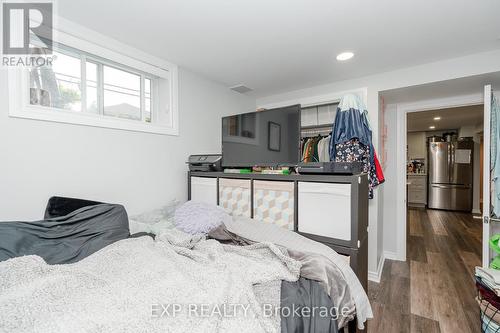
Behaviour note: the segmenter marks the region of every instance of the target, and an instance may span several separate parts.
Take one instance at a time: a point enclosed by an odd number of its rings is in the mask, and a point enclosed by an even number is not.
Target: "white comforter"
[[[299,277],[300,263],[283,254],[276,246],[266,243],[243,247],[226,246],[214,241],[189,237],[185,234],[172,230],[163,234],[154,241],[148,237],[123,240],[109,246],[75,264],[61,265],[47,265],[39,256],[27,256],[8,260],[0,263],[0,332],[198,332],[270,332],[278,330],[272,319],[262,315],[260,305],[256,300],[252,284],[279,280],[295,281]],[[233,305],[223,308],[222,304]]]

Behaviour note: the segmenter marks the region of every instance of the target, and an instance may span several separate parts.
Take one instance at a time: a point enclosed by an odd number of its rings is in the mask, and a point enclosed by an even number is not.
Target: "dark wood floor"
[[[409,213],[409,219],[407,242],[407,262],[386,260],[380,284],[369,282],[369,294],[375,318],[369,323],[368,332],[480,332],[479,310],[474,298],[476,294],[473,279],[474,267],[481,264],[481,248],[482,226],[481,220],[473,219],[471,214],[433,210],[411,209]]]

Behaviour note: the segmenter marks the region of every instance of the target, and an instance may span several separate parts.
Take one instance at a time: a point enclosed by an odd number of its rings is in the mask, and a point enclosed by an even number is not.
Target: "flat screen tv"
[[[296,166],[300,160],[300,104],[286,107],[242,114],[229,116],[222,119],[222,153],[223,157],[222,164],[225,167],[279,166]]]

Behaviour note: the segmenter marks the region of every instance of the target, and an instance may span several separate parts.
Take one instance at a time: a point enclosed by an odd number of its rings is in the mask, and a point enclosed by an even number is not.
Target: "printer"
[[[187,163],[190,171],[198,171],[207,172],[222,171],[222,154],[208,154],[206,155],[190,155]]]

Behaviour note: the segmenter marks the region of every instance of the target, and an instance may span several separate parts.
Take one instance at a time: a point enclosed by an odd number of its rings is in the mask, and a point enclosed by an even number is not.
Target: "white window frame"
[[[154,122],[155,114],[160,107],[160,93],[157,80],[153,80],[151,94],[152,98],[151,109],[152,123],[144,122],[144,109],[141,107],[141,120],[134,120],[102,115],[85,112],[78,112],[56,108],[29,104],[29,73],[26,68],[14,67],[8,69],[9,91],[9,116],[12,117],[99,127],[151,133],[166,135],[179,135],[178,94],[178,69],[176,65],[148,56],[146,61],[136,60],[146,58],[143,53],[92,31],[76,25],[62,29],[57,29],[55,42],[65,45],[96,57],[88,56],[89,60],[141,75],[141,86],[146,78],[158,77],[168,81],[168,91],[164,92],[169,96],[167,105],[161,105],[169,110],[169,126]],[[113,45],[115,50],[125,48],[126,55],[101,45]],[[82,111],[86,109],[86,100],[84,101],[82,95]],[[92,42],[76,36],[84,36],[88,39],[92,38]],[[93,41],[100,41],[100,46]],[[58,22],[64,21],[58,17]],[[98,99],[103,97],[98,94]],[[82,81],[85,75],[83,71]]]

